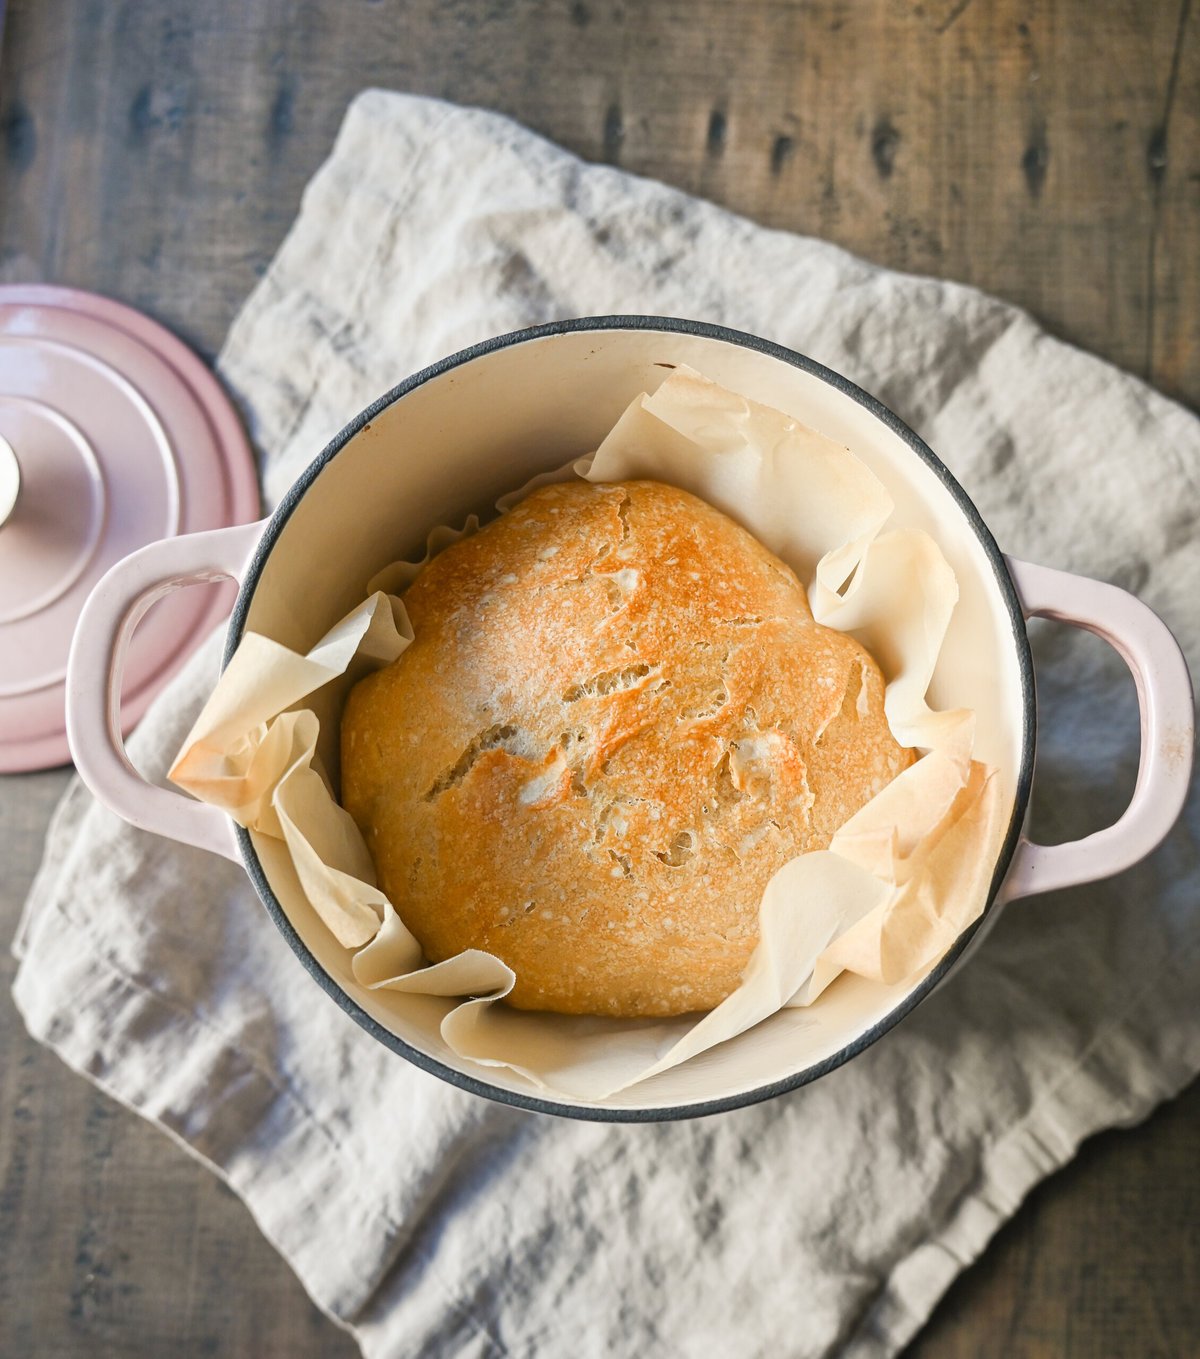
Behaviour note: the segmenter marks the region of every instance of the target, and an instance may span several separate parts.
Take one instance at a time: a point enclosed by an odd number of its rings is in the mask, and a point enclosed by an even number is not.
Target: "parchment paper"
[[[298,703],[354,666],[356,674],[395,661],[413,636],[399,593],[424,563],[397,563],[372,580],[372,594],[303,657],[255,633],[246,635],[170,769],[173,781],[253,830],[286,841],[307,898],[341,944],[355,950],[353,973],[363,987],[465,998],[442,1019],[441,1036],[456,1054],[484,1066],[509,1066],[551,1093],[596,1102],[742,1032],[783,1007],[812,1005],[842,970],[890,984],[914,975],[937,958],[982,910],[1004,819],[996,772],[972,759],[974,716],[970,710],[932,711],[925,697],[957,595],[955,576],[935,542],[924,532],[884,528],[894,508],[885,488],[850,451],[794,420],[680,367],[652,395],[635,399],[594,455],[558,473],[604,483],[647,477],[685,488],[733,517],[807,580],[815,620],[858,636],[878,660],[887,682],[884,711],[896,739],[921,750],[921,758],[844,824],[827,850],[798,856],[775,873],[763,896],[758,944],[737,990],[704,1017],[621,1021],[519,1012],[497,1004],[513,987],[513,972],[496,956],[473,949],[433,966],[376,884],[369,853],[352,819],[337,803],[316,753],[317,717]],[[438,527],[431,533],[426,558],[477,526],[472,519],[460,530]],[[502,511],[532,489],[533,483],[499,503]]]

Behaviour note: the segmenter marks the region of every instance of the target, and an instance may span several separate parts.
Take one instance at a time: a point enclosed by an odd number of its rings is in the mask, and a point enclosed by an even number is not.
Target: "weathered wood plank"
[[[1195,268],[1200,102],[1200,26],[1180,3],[897,4],[894,0],[819,0],[810,4],[676,0],[638,7],[590,0],[480,6],[472,2],[326,5],[316,0],[146,4],[20,0],[9,15],[2,108],[6,169],[0,215],[0,272],[9,277],[37,274],[103,287],[154,311],[210,353],[293,216],[303,184],[327,151],[348,98],[371,82],[498,107],[591,158],[607,159],[708,195],[774,225],[826,235],[872,258],[973,283],[1027,306],[1053,330],[1113,359],[1195,405],[1200,401],[1200,279]]]

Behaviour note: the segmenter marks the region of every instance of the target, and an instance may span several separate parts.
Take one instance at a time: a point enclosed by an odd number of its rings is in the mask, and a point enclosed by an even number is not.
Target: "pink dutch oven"
[[[696,1116],[743,1106],[800,1086],[860,1054],[944,981],[1012,899],[1115,875],[1150,853],[1167,834],[1183,806],[1193,758],[1193,697],[1187,666],[1166,624],[1132,595],[1105,583],[1004,557],[968,496],[929,448],[892,413],[848,381],[809,359],[758,338],[696,322],[624,316],[563,322],[507,335],[465,350],[409,378],[352,421],[315,460],[268,520],[154,543],[115,565],[95,588],[78,623],[68,670],[67,731],[79,773],[99,799],[129,823],[240,862],[280,930],[316,982],[369,1033],[414,1064],[474,1093],[539,1111],[596,1119],[638,1121]],[[418,550],[429,526],[488,509],[500,494],[598,444],[631,399],[657,385],[673,364],[687,364],[735,391],[793,414],[854,450],[885,484],[897,504],[893,523],[933,533],[957,574],[961,595],[929,693],[935,707],[971,706],[977,711],[977,756],[998,768],[1011,812],[984,915],[925,973],[893,987],[846,975],[805,1016],[808,1057],[798,1062],[793,1049],[795,1012],[782,1012],[715,1050],[594,1105],[544,1097],[521,1076],[458,1059],[439,1038],[436,1013],[355,984],[349,959],[303,898],[281,843],[244,830],[215,809],[141,780],[124,753],[117,718],[122,669],[133,628],[154,601],[185,584],[230,578],[240,587],[227,633],[226,662],[248,628],[303,652],[363,597],[367,578],[402,552]],[[1037,615],[1092,631],[1114,646],[1134,674],[1142,722],[1137,789],[1117,823],[1074,843],[1042,847],[1024,829],[1034,766],[1037,708],[1026,620]]]

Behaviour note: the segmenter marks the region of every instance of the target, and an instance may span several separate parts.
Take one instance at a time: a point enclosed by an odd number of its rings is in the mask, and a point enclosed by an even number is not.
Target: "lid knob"
[[[10,517],[17,501],[21,482],[20,467],[14,450],[8,441],[0,434],[0,528],[4,525]]]

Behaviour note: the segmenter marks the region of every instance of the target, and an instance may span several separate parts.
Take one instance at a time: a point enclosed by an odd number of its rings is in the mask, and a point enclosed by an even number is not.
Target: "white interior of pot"
[[[897,503],[893,524],[924,529],[935,537],[957,574],[961,595],[929,694],[935,707],[971,706],[978,714],[976,755],[999,768],[1010,807],[1021,759],[1022,711],[1018,656],[991,562],[956,502],[928,466],[879,419],[825,382],[772,356],[710,337],[616,330],[555,335],[493,351],[432,379],[389,407],[353,438],[318,476],[284,528],[260,576],[246,626],[303,652],[364,596],[367,578],[388,562],[420,553],[430,525],[459,522],[471,509],[486,515],[497,496],[597,445],[631,399],[658,386],[674,364],[685,363],[729,388],[783,410],[851,448],[884,482]],[[887,987],[844,975],[811,1010],[783,1011],[753,1030],[604,1102],[620,1108],[663,1108],[736,1096],[793,1075],[829,1058],[881,1022],[921,980]],[[379,1024],[432,1058],[494,1085],[526,1094],[539,1093],[527,1080],[502,1069],[480,1067],[456,1058],[441,1040],[437,1026],[451,1001],[362,990],[352,978],[349,955],[330,935],[301,894],[281,843],[255,834],[255,845],[272,888],[298,933],[327,973]],[[336,710],[322,705],[323,756],[335,768]]]

